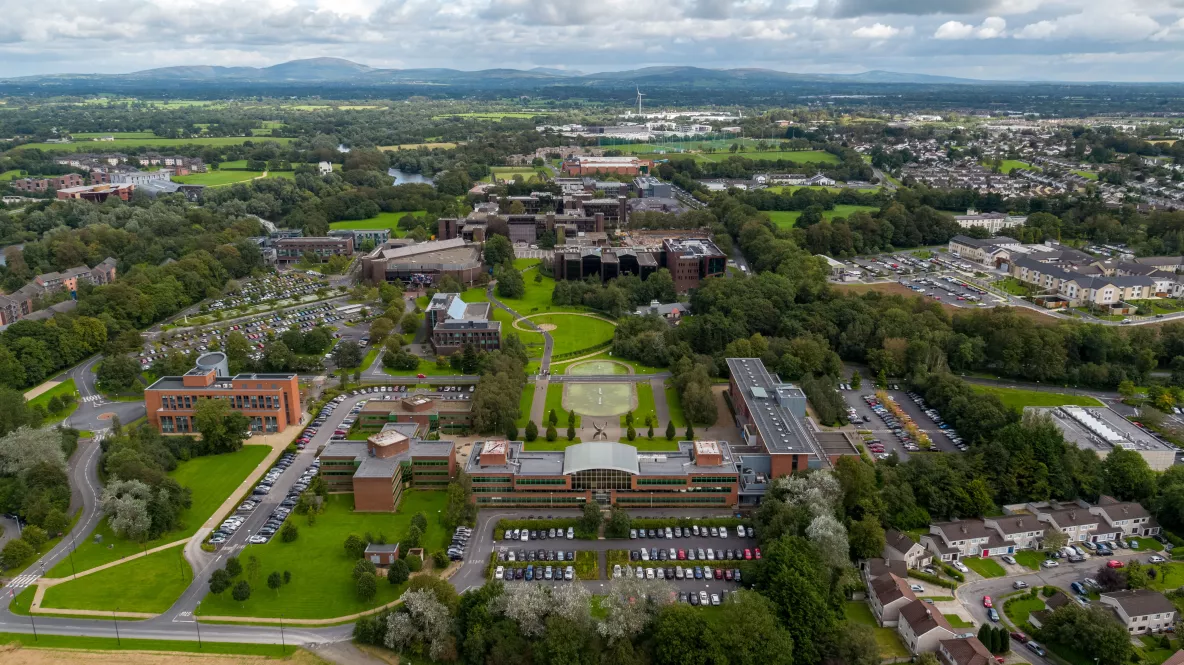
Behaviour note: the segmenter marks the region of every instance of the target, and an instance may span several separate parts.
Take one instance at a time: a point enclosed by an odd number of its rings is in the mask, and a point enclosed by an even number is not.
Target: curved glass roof
[[[563,473],[567,475],[590,469],[615,469],[636,475],[640,474],[636,448],[622,443],[598,441],[581,443],[569,446],[564,451]]]

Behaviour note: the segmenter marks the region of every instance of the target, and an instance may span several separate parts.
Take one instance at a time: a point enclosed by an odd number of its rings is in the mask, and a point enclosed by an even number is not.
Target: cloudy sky
[[[993,79],[1108,81],[1184,81],[1184,0],[195,0],[193,0],[0,0],[0,77],[52,73],[118,73],[171,65],[268,65],[296,58],[338,56],[380,68],[448,67],[461,69],[553,67],[586,71],[607,71],[653,65],[691,65],[716,68],[759,67],[795,72],[852,73],[875,69]]]

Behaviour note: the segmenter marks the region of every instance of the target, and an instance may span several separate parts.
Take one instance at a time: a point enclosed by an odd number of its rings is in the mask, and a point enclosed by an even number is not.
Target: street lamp
[[[119,634],[117,616],[116,614],[119,610],[118,606],[115,611],[112,612],[112,616],[117,638],[117,646],[121,646],[120,636]]]
[[[200,607],[201,601],[198,601],[193,615],[194,617],[194,621],[197,632],[197,636],[199,645],[199,650],[202,649],[202,644],[200,632],[200,623],[197,617]]]
[[[284,637],[283,626],[283,620],[284,616],[282,613],[280,616],[281,648],[281,654],[286,653],[286,645]]]

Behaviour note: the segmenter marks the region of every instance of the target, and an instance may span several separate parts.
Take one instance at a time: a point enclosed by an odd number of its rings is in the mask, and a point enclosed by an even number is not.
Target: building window
[[[701,477],[693,477],[691,480],[692,483],[727,483],[732,484],[737,482],[737,478],[733,476],[703,476]]]
[[[174,422],[173,417],[169,416],[163,416],[160,418],[161,430],[164,433],[172,433],[174,430]]]
[[[515,480],[515,485],[555,485],[566,486],[567,482],[566,479],[560,478],[519,478]]]
[[[662,485],[668,485],[685,486],[687,482],[685,478],[639,478],[637,481],[637,485],[641,486]]]
[[[613,490],[627,490],[631,488],[632,473],[615,469],[589,469],[571,474],[571,488],[578,491],[591,490],[596,491]]]

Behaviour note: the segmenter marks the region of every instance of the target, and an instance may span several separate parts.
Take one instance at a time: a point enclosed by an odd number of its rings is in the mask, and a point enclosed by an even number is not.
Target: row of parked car
[[[635,550],[630,550],[630,560],[635,561],[700,560],[704,561],[725,560],[752,560],[761,558],[760,548],[728,549],[715,550],[709,547],[705,550],[701,548],[675,549],[656,548]]]
[[[954,428],[944,421],[937,410],[927,406],[924,398],[915,392],[909,391],[907,394],[911,400],[920,407],[923,411],[937,426],[942,433],[949,438],[954,445],[964,452],[968,450],[968,446]]]
[[[905,430],[905,425],[912,421],[901,422],[887,407],[880,403],[880,399],[873,394],[863,395],[864,400],[871,409],[884,423],[887,428],[892,431],[894,435],[905,449],[909,451],[918,451],[919,447],[909,432]],[[885,455],[885,450],[881,442],[868,443],[869,452],[879,455]]]
[[[503,536],[505,540],[526,542],[532,540],[561,539],[574,540],[574,527],[568,527],[565,532],[562,528],[541,529],[535,530],[521,528],[509,529],[505,531]]]
[[[520,549],[516,550],[508,549],[510,550],[503,549],[498,554],[498,560],[502,562],[551,561],[574,561],[575,555],[575,551],[563,550],[549,550],[545,549],[531,550]]]
[[[741,582],[741,569],[724,569],[698,566],[648,567],[627,565],[623,567],[616,563],[613,568],[613,578],[634,577],[638,579],[680,580],[689,579],[701,580],[706,579]]]
[[[572,581],[574,577],[574,567],[570,565],[564,567],[558,566],[530,564],[524,568],[520,567],[509,567],[497,566],[494,577],[506,581],[521,580],[528,581]]]
[[[667,539],[697,537],[715,537],[726,539],[730,531],[731,527],[702,526],[694,525],[690,527],[669,527],[654,529],[630,529],[630,539],[647,538]],[[752,527],[746,527],[738,524],[735,529],[736,536],[740,538],[749,537],[754,537],[754,531]]]
[[[463,559],[465,549],[472,534],[472,530],[464,526],[458,526],[455,531],[453,538],[447,551],[449,558],[454,561]]]

